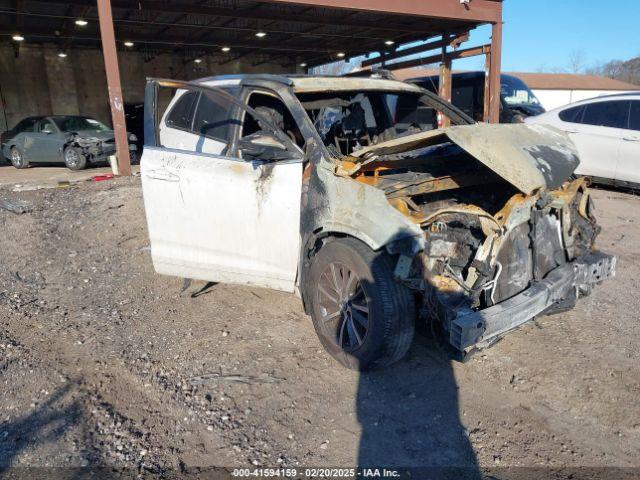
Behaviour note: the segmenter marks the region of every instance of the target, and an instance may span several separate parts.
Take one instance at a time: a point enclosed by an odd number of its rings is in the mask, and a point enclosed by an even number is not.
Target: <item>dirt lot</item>
[[[472,469],[512,466],[563,467],[640,467],[640,295],[640,198],[620,192],[595,191],[598,216],[604,228],[599,248],[619,255],[618,278],[604,284],[570,313],[537,319],[465,364],[452,362],[433,339],[418,337],[407,359],[390,370],[363,375],[341,368],[321,348],[310,321],[293,295],[246,287],[216,285],[197,294],[204,284],[197,282],[181,293],[183,280],[155,275],[151,263],[138,178],[96,183],[87,182],[65,189],[12,192],[10,187],[0,187],[0,198],[20,198],[33,204],[33,211],[19,215],[0,209],[0,476],[3,466],[108,466],[166,474],[213,466],[385,466],[390,467],[457,466]]]

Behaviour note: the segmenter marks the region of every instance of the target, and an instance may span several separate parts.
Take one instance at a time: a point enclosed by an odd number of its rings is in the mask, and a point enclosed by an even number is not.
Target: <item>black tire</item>
[[[385,252],[375,252],[358,240],[349,238],[331,240],[323,246],[313,259],[308,277],[310,297],[311,315],[316,332],[324,348],[339,362],[348,368],[361,371],[387,367],[403,358],[411,346],[415,328],[415,301],[410,291],[394,279],[395,261]]]
[[[69,169],[74,170],[81,170],[86,168],[87,160],[85,156],[80,149],[76,147],[69,146],[64,149],[63,156],[65,164]]]
[[[10,161],[13,166],[18,169],[24,169],[29,167],[29,162],[25,158],[21,150],[17,147],[12,147],[10,152],[11,156]]]

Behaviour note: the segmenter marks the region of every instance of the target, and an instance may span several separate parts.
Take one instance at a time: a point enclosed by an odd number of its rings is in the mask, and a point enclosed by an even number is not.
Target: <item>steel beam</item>
[[[405,57],[411,55],[422,53],[440,48],[444,46],[448,46],[458,40],[464,41],[468,40],[469,36],[468,32],[454,36],[448,36],[444,38],[421,45],[400,50],[394,52],[386,55],[384,58],[385,62]],[[378,57],[367,60],[364,60],[360,66],[365,67],[381,63],[383,57]]]
[[[242,10],[231,8],[200,6],[185,4],[180,5],[154,0],[146,0],[141,3],[143,11],[156,11],[166,13],[187,14],[211,17],[231,18],[232,19],[239,18],[262,21],[277,21],[281,22],[331,26],[340,26],[354,28],[368,28],[379,31],[409,31],[415,33],[423,33],[425,29],[419,26],[409,26],[387,21],[383,22],[359,21],[344,22],[341,18],[331,18],[324,15],[303,15],[286,12],[253,9],[249,10]],[[112,0],[112,8],[127,9],[138,8],[130,0]],[[92,0],[47,0],[47,3],[86,5],[93,5]],[[322,8],[325,5],[313,5]],[[488,1],[486,0],[473,0],[477,1]],[[299,3],[297,2],[284,2],[288,3]]]
[[[184,47],[190,47],[202,49],[218,49],[223,46],[234,48],[279,52],[286,52],[314,54],[325,53],[324,57],[329,56],[325,43],[314,46],[310,41],[308,46],[295,42],[263,42],[251,39],[239,41],[233,41],[214,38],[208,41],[191,41],[189,36],[172,34],[159,37],[151,35],[142,35],[138,33],[130,33],[129,30],[118,29],[118,38],[126,39],[138,44],[166,45],[171,48]],[[89,32],[79,35],[70,33],[57,35],[54,31],[42,28],[24,27],[20,31],[25,34],[37,37],[56,39],[73,39],[79,41],[99,41],[99,37]],[[355,56],[366,53],[368,51],[364,46],[356,50],[349,48],[335,48],[334,51],[343,51],[349,56]],[[0,34],[11,34],[15,32],[13,25],[5,22],[0,22]]]
[[[439,96],[447,102],[451,102],[452,90],[452,59],[447,54],[446,49],[446,45],[442,45],[442,62],[440,67],[439,90]],[[445,128],[450,126],[451,122],[450,118],[442,113],[440,113],[442,120],[441,127]],[[443,41],[447,39],[443,36]]]
[[[468,3],[464,3],[459,0],[423,0],[419,1],[413,0],[396,0],[392,1],[386,0],[264,0],[269,2],[283,5],[292,4],[330,8],[336,8],[393,14],[427,17],[441,19],[469,21],[479,23],[494,23],[502,21],[502,0],[474,0]]]
[[[491,88],[490,83],[491,54],[492,53],[487,53],[485,57],[485,74],[483,104],[483,119],[484,123],[489,121],[490,102],[490,92]]]
[[[110,0],[97,0],[98,11],[103,54],[104,58],[113,127],[115,135],[118,171],[113,173],[125,176],[131,176],[129,149],[124,111],[124,105],[122,93],[113,22]]]
[[[433,55],[433,56],[414,59],[387,65],[387,70],[397,70],[401,69],[428,65],[436,63],[440,63],[443,59],[442,54]],[[484,46],[473,47],[466,49],[447,53],[445,58],[451,61],[457,59],[486,54],[490,52],[492,47],[489,45],[482,45]]]
[[[502,23],[499,22],[492,25],[491,56],[489,78],[490,89],[489,112],[489,123],[499,123],[500,119],[501,87],[501,60],[502,38]]]

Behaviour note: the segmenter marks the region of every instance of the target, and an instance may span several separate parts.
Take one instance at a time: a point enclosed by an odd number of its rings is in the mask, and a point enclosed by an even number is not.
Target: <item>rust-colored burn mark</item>
[[[231,162],[231,164],[229,168],[231,172],[238,174],[244,174],[246,170],[243,164],[242,164],[238,162]]]

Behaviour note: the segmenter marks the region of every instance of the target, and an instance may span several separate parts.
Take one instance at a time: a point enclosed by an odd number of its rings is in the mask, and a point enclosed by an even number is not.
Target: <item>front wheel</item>
[[[24,169],[29,167],[29,163],[24,157],[23,153],[17,147],[13,147],[10,152],[10,160],[13,166],[18,169]]]
[[[404,357],[413,340],[415,325],[415,302],[410,290],[394,280],[394,261],[386,252],[375,252],[358,240],[343,237],[326,243],[313,259],[308,278],[310,285],[307,289],[311,297],[311,314],[315,330],[325,349],[344,366],[357,370],[367,370],[389,366]]]
[[[79,148],[68,146],[64,151],[64,160],[65,164],[69,169],[74,170],[81,170],[85,168],[87,162],[86,158],[82,152]]]

